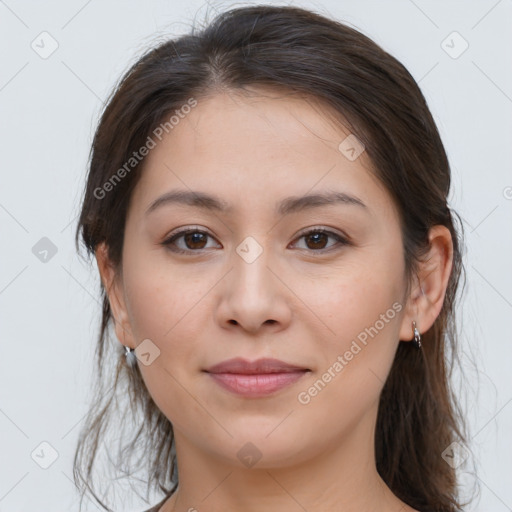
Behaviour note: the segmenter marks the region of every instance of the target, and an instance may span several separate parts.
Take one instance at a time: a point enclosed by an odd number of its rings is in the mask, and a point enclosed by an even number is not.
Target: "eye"
[[[213,238],[208,232],[197,229],[187,228],[171,234],[162,244],[167,247],[173,252],[178,253],[185,253],[198,252],[212,247],[208,247],[208,239]],[[304,239],[306,242],[306,247],[298,247],[301,249],[311,250],[315,252],[326,251],[337,245],[349,245],[348,240],[342,236],[334,232],[321,228],[314,228],[301,234],[296,240]],[[328,239],[333,239],[334,243],[328,245]]]
[[[188,228],[190,229],[184,229],[170,235],[167,239],[162,242],[162,245],[166,246],[172,251],[178,253],[198,252],[204,249],[212,248],[207,246],[208,238],[212,238],[210,234],[204,231]]]
[[[314,228],[300,235],[297,240],[304,239],[306,242],[306,248],[317,252],[331,249],[336,243],[327,246],[329,238],[333,239],[341,245],[348,245],[349,243],[347,239],[336,233],[322,228]],[[298,247],[302,249],[303,247]]]

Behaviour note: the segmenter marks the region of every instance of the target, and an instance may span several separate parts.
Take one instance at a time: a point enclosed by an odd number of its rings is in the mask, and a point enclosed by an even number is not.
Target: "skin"
[[[224,92],[198,99],[198,104],[146,157],[143,175],[135,189],[127,216],[122,269],[118,275],[109,263],[105,246],[100,244],[96,253],[99,270],[109,297],[119,342],[132,348],[148,338],[161,352],[149,366],[137,361],[151,397],[174,426],[180,481],[179,488],[160,510],[165,511],[293,511],[396,512],[413,510],[393,495],[376,471],[373,441],[379,397],[400,340],[411,341],[413,319],[421,333],[429,329],[441,310],[452,263],[452,242],[448,229],[436,225],[430,232],[431,250],[407,296],[399,218],[391,197],[371,173],[366,153],[350,162],[337,147],[350,132],[331,119],[326,108],[314,100],[260,88],[249,94]],[[221,361],[238,356],[251,360],[268,356],[311,369],[299,381],[265,398],[244,398],[222,389],[202,370]],[[373,325],[397,302],[402,308],[307,405],[298,402],[298,394],[310,388],[365,329]],[[283,198],[331,189],[357,196],[368,208],[339,204],[322,206],[283,216],[274,213],[275,204]],[[195,207],[170,203],[145,216],[147,207],[164,193],[173,189],[201,191],[219,196],[234,209],[230,214]],[[211,235],[186,245],[184,236],[175,242],[188,254],[177,254],[162,244],[169,234],[182,227],[199,229]],[[248,235],[256,239],[264,252],[249,264],[235,250]],[[246,467],[236,454],[249,441],[262,457],[253,467]],[[320,227],[349,238],[350,243],[343,245],[333,237],[302,237],[305,228]]]

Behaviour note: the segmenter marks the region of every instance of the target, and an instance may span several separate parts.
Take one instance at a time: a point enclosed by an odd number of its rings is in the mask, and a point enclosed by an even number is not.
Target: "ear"
[[[108,298],[118,340],[124,345],[135,349],[134,337],[131,328],[124,298],[124,290],[121,276],[117,275],[108,255],[108,247],[102,242],[97,247],[95,254],[100,276]]]
[[[400,340],[410,341],[414,338],[412,326],[412,321],[416,321],[416,327],[421,334],[429,330],[438,316],[442,308],[447,287],[452,268],[453,258],[453,245],[450,231],[445,226],[437,225],[431,228],[429,234],[430,249],[424,260],[420,264],[415,284],[412,288],[411,294],[408,298],[400,330]]]

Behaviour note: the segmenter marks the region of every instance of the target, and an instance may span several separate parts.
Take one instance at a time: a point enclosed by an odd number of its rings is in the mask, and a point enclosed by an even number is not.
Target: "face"
[[[326,108],[310,99],[256,88],[252,94],[220,93],[199,101],[150,152],[130,204],[126,223],[122,273],[116,285],[120,302],[113,315],[126,327],[117,334],[123,343],[135,347],[145,340],[146,364],[137,361],[152,399],[173,424],[178,448],[186,444],[222,461],[247,466],[247,455],[259,458],[259,467],[274,467],[307,461],[328,450],[336,450],[341,440],[370,434],[374,426],[379,395],[392,362],[403,328],[405,280],[399,216],[389,195],[371,173],[367,154],[350,151],[349,131],[332,121]],[[250,362],[268,357],[282,362],[273,366],[249,369],[259,375],[248,375],[248,367],[212,368],[235,357]],[[194,203],[191,192],[213,196]],[[183,193],[167,201],[158,199],[173,192]],[[324,195],[315,199],[302,198],[311,195]]]

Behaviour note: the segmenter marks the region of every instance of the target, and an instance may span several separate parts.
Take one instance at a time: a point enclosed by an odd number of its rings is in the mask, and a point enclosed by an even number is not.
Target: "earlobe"
[[[442,308],[452,268],[453,258],[453,244],[450,232],[445,226],[437,225],[432,227],[429,233],[430,248],[424,260],[420,262],[417,276],[417,281],[410,296],[400,330],[400,339],[411,341],[415,338],[411,326],[414,320],[420,335],[430,329],[438,316]]]
[[[123,345],[135,348],[134,342],[123,296],[123,291],[122,284],[119,277],[116,273],[115,269],[110,260],[107,246],[102,241],[98,246],[95,252],[96,259],[102,283],[109,301],[117,338]]]

